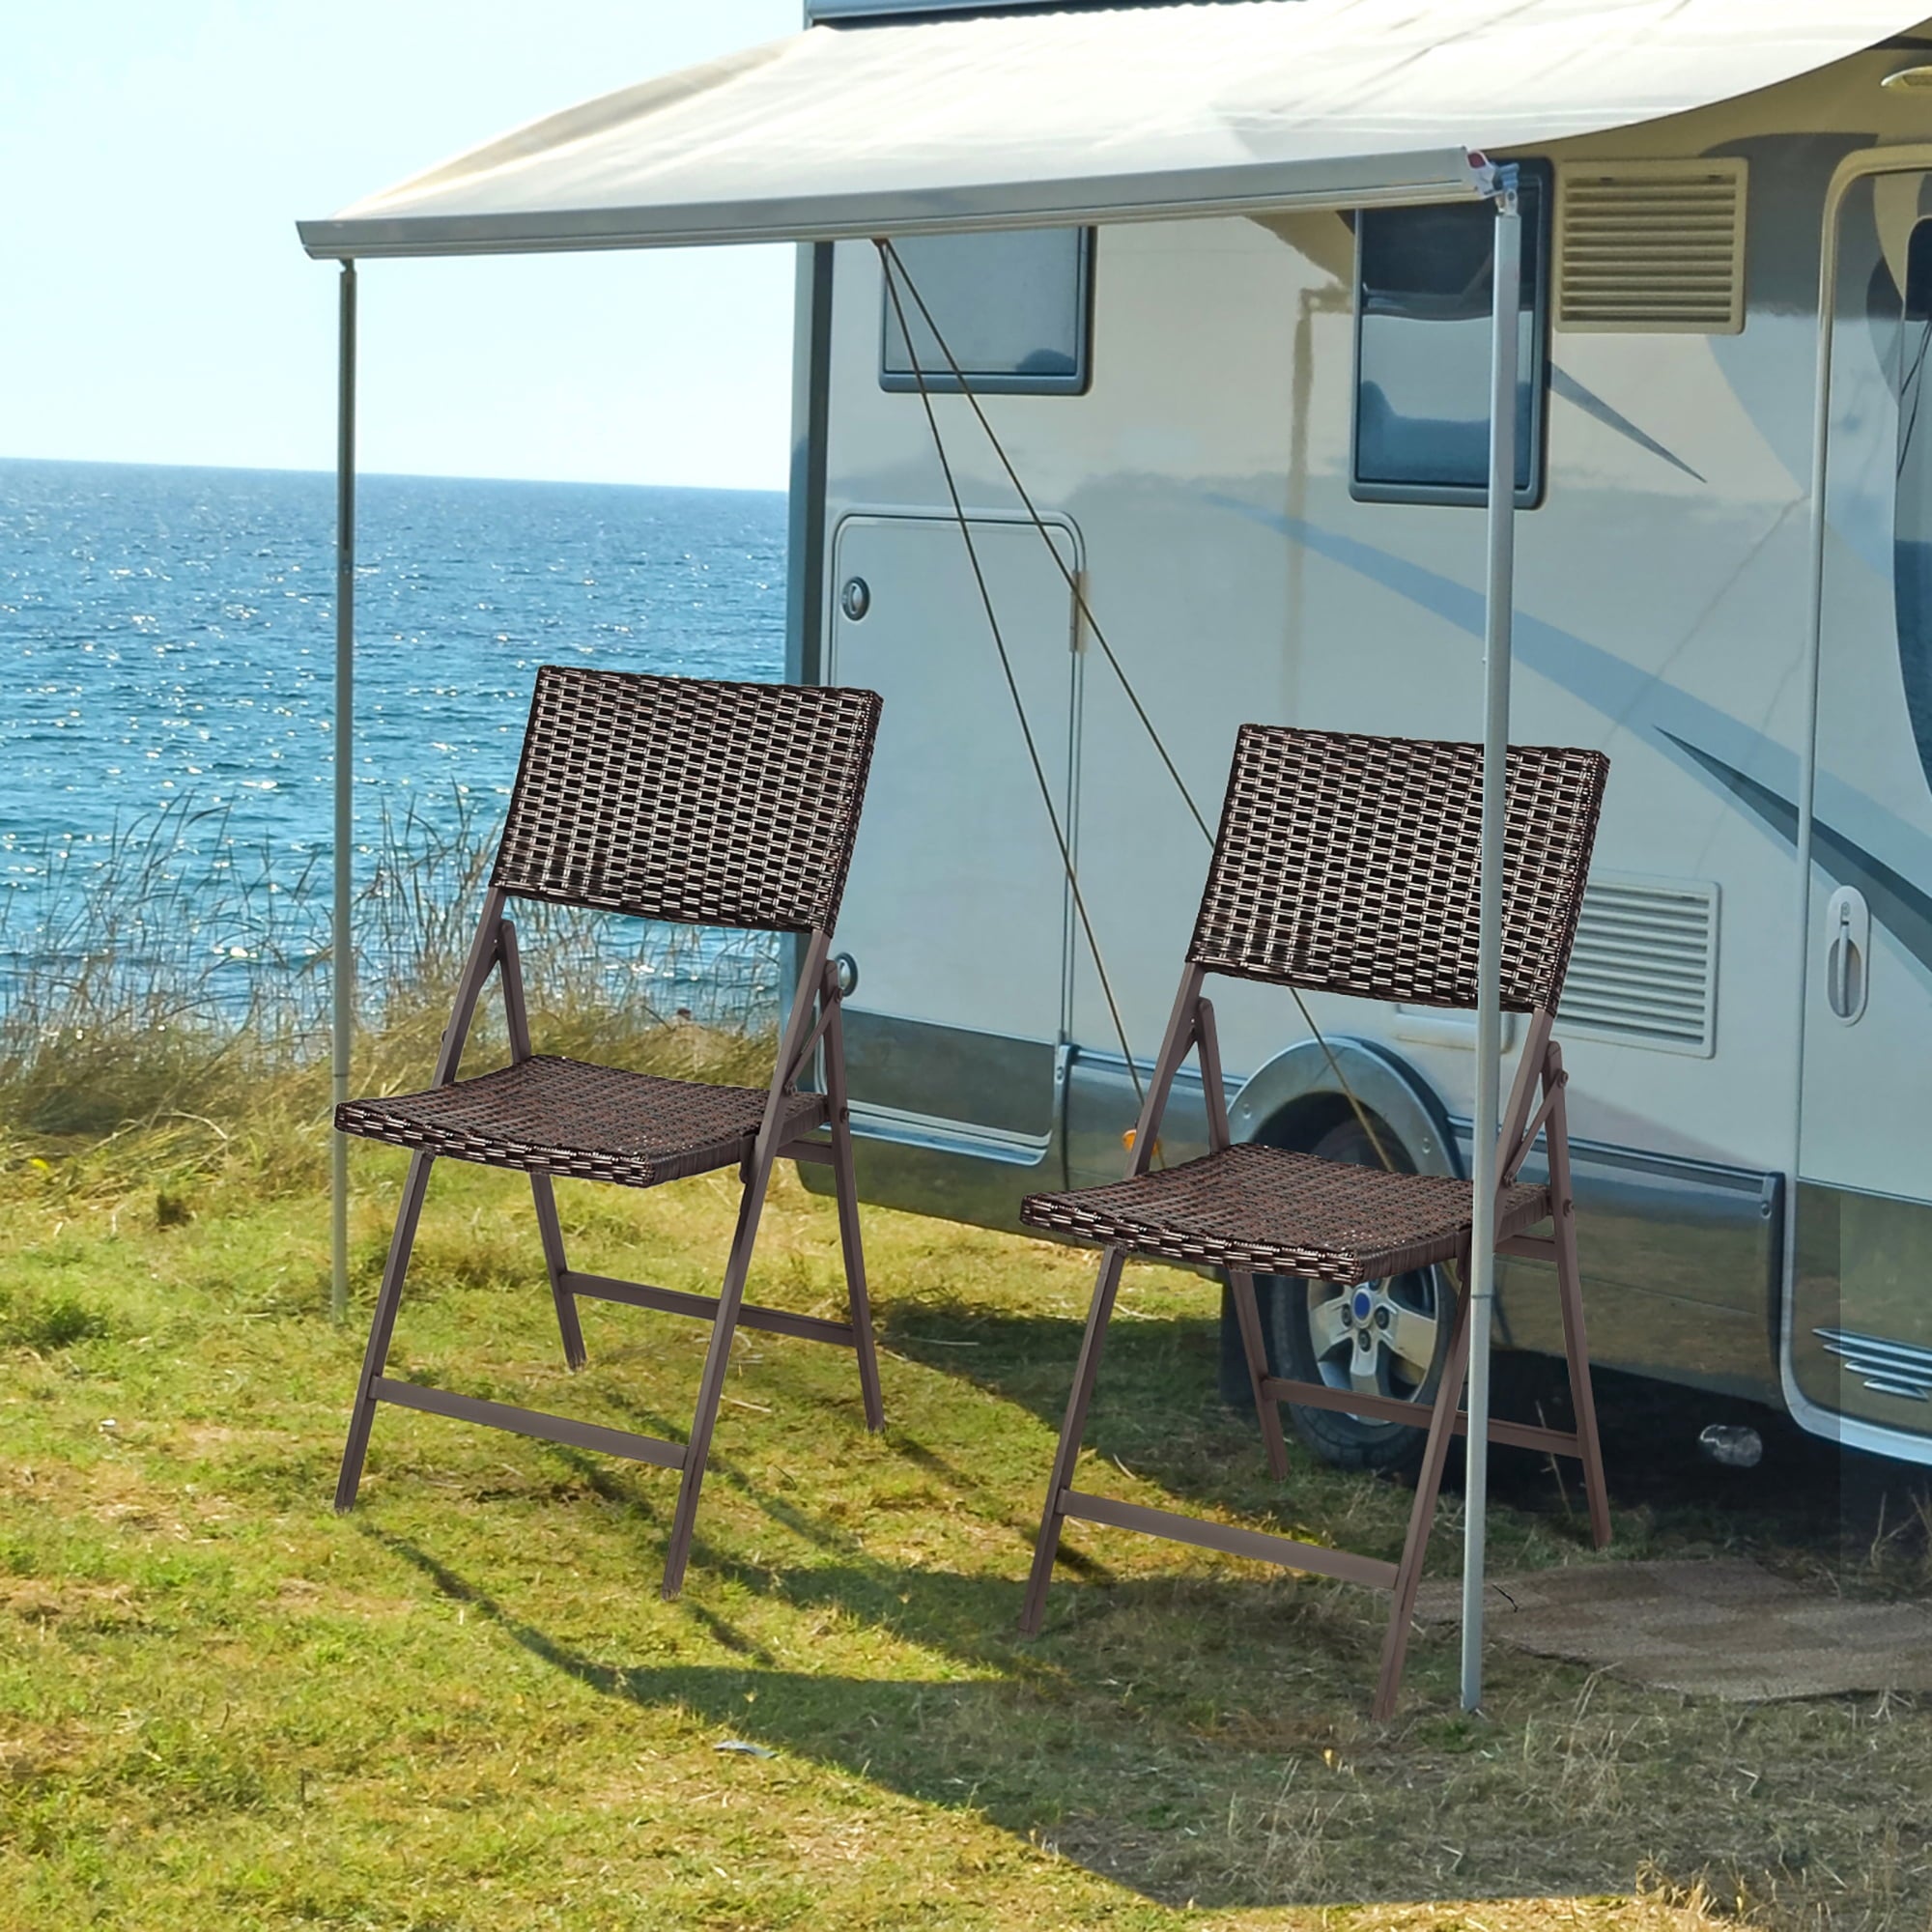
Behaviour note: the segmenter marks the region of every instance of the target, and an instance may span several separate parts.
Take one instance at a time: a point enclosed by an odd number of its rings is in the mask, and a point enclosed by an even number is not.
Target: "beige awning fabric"
[[[1279,0],[1137,7],[811,28],[789,38],[600,98],[527,126],[321,220],[298,224],[311,255],[376,257],[807,240],[1469,196],[1484,185],[1472,156],[1654,120],[1747,93],[1829,64],[1918,24],[1920,0]]]

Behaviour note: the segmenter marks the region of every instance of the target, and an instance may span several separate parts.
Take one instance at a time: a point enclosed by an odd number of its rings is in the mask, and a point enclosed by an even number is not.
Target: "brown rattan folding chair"
[[[680,1588],[734,1330],[742,1325],[855,1350],[867,1426],[884,1426],[865,1280],[844,1082],[839,986],[828,955],[873,749],[881,699],[867,691],[741,684],[546,667],[539,670],[521,764],[489,889],[429,1091],[341,1105],[337,1128],[412,1151],[344,1452],[335,1506],[354,1506],[377,1404],[390,1403],[682,1471],[662,1591],[670,1599]],[[583,1295],[712,1320],[693,1428],[684,1444],[484,1401],[386,1377],[384,1366],[429,1172],[439,1156],[527,1171],[565,1356],[573,1370],[586,1359],[575,1302]],[[707,1085],[629,1072],[532,1052],[514,928],[504,909],[518,897],[680,923],[796,933],[805,940],[799,981],[768,1090]],[[714,1297],[578,1272],[567,1264],[552,1186],[554,1175],[643,1187],[737,1165],[744,1188],[721,1293]],[[747,1271],[771,1174],[778,1158],[828,1162],[833,1169],[851,1319],[842,1322],[745,1304]],[[456,1078],[474,1007],[493,968],[501,973],[512,1063],[480,1078]],[[801,1092],[797,1083],[823,1042],[824,1093]]]
[[[1462,1009],[1476,1006],[1481,747],[1249,725],[1240,730],[1211,867],[1179,989],[1120,1183],[1028,1198],[1021,1215],[1030,1226],[1104,1246],[1022,1614],[1022,1629],[1037,1631],[1065,1520],[1069,1518],[1160,1536],[1394,1592],[1374,1715],[1390,1716],[1399,1690],[1417,1585],[1451,1435],[1467,1431],[1461,1400],[1468,1354],[1472,1188],[1466,1180],[1347,1165],[1261,1144],[1233,1145],[1211,1006],[1201,994],[1207,974]],[[1397,1564],[1088,1493],[1075,1487],[1080,1443],[1123,1263],[1128,1254],[1227,1270],[1270,1470],[1286,1477],[1282,1400],[1428,1428],[1403,1556]],[[1609,1517],[1589,1377],[1577,1253],[1561,1056],[1550,1030],[1573,943],[1608,764],[1601,753],[1515,747],[1509,752],[1502,1007],[1533,1016],[1500,1134],[1497,1249],[1555,1263],[1577,1429],[1573,1433],[1492,1421],[1489,1439],[1581,1460],[1595,1543],[1608,1542]],[[1457,1313],[1432,1406],[1277,1378],[1267,1369],[1253,1275],[1303,1276],[1354,1287],[1445,1262],[1457,1265]],[[1211,1151],[1167,1171],[1151,1167],[1169,1090],[1190,1049],[1200,1055]],[[1538,1136],[1548,1136],[1548,1184],[1518,1179]],[[1350,1296],[1350,1319],[1372,1319],[1373,1298]],[[1552,1235],[1529,1232],[1553,1216]]]

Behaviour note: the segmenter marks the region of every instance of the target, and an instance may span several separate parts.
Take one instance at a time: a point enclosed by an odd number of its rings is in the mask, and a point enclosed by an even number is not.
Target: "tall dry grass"
[[[318,1183],[326,1158],[329,1097],[330,887],[325,859],[237,841],[231,812],[184,799],[96,837],[57,838],[26,859],[38,888],[0,897],[0,1170],[27,1170],[64,1188],[116,1188],[136,1179],[160,1189],[217,1177],[271,1192]],[[781,945],[767,934],[711,934],[524,902],[515,911],[539,1045],[586,1058],[703,1078],[764,1078],[782,975]],[[460,796],[448,811],[385,813],[356,862],[355,1083],[358,1091],[391,1091],[427,1079],[494,857],[496,828]],[[500,1007],[487,995],[465,1064],[487,1066],[504,1051]]]

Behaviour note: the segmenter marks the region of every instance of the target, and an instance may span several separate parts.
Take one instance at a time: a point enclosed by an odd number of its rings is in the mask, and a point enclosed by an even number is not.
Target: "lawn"
[[[1398,1720],[1369,1722],[1382,1599],[1201,1551],[1075,1525],[1037,1642],[1013,1625],[1091,1272],[1086,1254],[879,1210],[867,1219],[890,1428],[866,1435],[850,1356],[802,1342],[740,1336],[684,1599],[666,1605],[656,1591],[675,1477],[389,1407],[380,1412],[359,1511],[330,1513],[336,1456],[403,1163],[358,1149],[352,1322],[330,1323],[317,1150],[278,1180],[247,1168],[216,1122],[176,1121],[96,1155],[15,1140],[0,1160],[0,1923],[40,1928],[1000,1927],[1592,1928],[1926,1926],[1932,1922],[1932,1710],[1892,1696],[1737,1708],[1696,1703],[1494,1649],[1486,1717],[1458,1711],[1454,1632],[1419,1635]],[[433,1185],[393,1372],[657,1434],[683,1434],[706,1331],[676,1318],[586,1303],[587,1371],[565,1373],[520,1179],[443,1165]],[[1286,1491],[1268,1482],[1251,1424],[1215,1398],[1215,1293],[1195,1276],[1130,1270],[1081,1482],[1395,1554],[1408,1499],[1400,1487],[1296,1466]],[[1759,1485],[1654,1453],[1638,1395],[1606,1389],[1619,1554],[1747,1548],[1870,1589],[1924,1587],[1923,1522],[1897,1507],[1856,1562],[1841,1561],[1838,1512],[1783,1472]],[[583,1265],[688,1289],[709,1287],[728,1238],[735,1186],[721,1176],[646,1195],[560,1184],[565,1225]],[[833,1217],[786,1173],[773,1199],[753,1292],[801,1311],[839,1306]],[[1593,1561],[1573,1504],[1543,1466],[1503,1456],[1492,1540],[1498,1566]],[[1456,1569],[1461,1520],[1449,1497],[1431,1567]]]

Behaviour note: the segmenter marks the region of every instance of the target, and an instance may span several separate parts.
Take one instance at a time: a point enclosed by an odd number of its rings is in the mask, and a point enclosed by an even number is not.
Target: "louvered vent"
[[[1598,873],[1587,887],[1559,1010],[1563,1031],[1586,1033],[1638,1046],[1703,1056],[1714,1053],[1719,893],[1715,884]]]
[[[1746,164],[1742,159],[1704,162],[1629,162],[1601,167],[1572,166],[1559,170],[1555,251],[1556,323],[1565,329],[1735,333],[1744,327]]]

